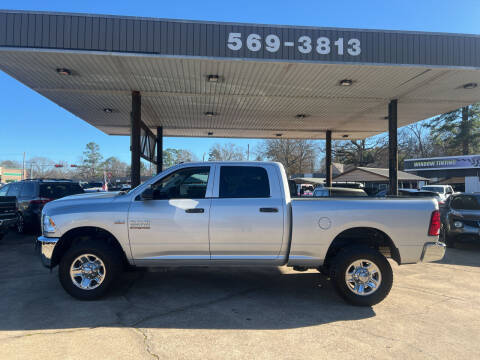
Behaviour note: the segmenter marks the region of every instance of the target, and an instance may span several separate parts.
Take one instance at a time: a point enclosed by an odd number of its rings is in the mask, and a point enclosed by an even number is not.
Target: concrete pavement
[[[125,273],[119,286],[105,299],[93,302],[80,302],[67,295],[59,284],[56,269],[51,273],[41,265],[33,249],[33,237],[10,234],[0,242],[0,310],[0,359],[255,359],[291,359],[410,358],[454,359],[479,357],[480,347],[480,245],[465,245],[458,249],[448,249],[446,258],[440,263],[399,266],[394,264],[394,285],[388,299],[372,308],[360,308],[347,305],[337,296],[328,280],[315,271],[300,273],[287,268],[272,269],[212,268],[187,269],[183,268],[152,272],[144,271]]]

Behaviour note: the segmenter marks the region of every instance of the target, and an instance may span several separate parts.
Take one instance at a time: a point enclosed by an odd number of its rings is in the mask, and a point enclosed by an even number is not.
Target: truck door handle
[[[188,213],[204,213],[204,209],[202,208],[192,208],[190,209],[186,209],[185,212]]]
[[[267,212],[271,213],[274,212],[278,212],[278,208],[260,208],[259,211],[262,212]]]

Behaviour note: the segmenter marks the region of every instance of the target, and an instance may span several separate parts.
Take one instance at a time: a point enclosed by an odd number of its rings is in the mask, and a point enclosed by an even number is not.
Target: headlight
[[[46,215],[44,215],[43,218],[43,233],[54,233],[56,230],[56,226],[53,220],[50,216]]]
[[[455,220],[454,225],[456,228],[459,228],[463,227],[463,223],[460,221],[456,221]]]

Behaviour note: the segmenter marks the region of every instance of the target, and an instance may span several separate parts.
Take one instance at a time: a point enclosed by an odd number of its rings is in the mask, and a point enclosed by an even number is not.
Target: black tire
[[[90,239],[74,244],[63,256],[59,265],[59,279],[62,286],[70,295],[80,300],[95,300],[100,298],[105,295],[111,286],[120,275],[122,271],[122,260],[121,256],[116,249],[99,239]],[[80,288],[75,284],[70,275],[70,269],[75,259],[84,254],[92,254],[103,262],[104,266],[104,278],[98,287],[88,290]]]
[[[372,306],[382,301],[390,292],[393,282],[393,272],[389,262],[381,253],[373,249],[365,247],[352,247],[346,249],[338,254],[333,261],[331,275],[334,285],[339,295],[345,299],[349,303],[356,306]],[[364,259],[373,262],[377,267],[381,275],[381,282],[377,289],[370,294],[364,295],[358,295],[351,290],[345,278],[346,273],[351,264],[360,259]]]
[[[445,236],[444,241],[448,249],[449,248],[455,248],[456,245],[455,238],[451,236]]]
[[[330,277],[330,271],[328,267],[324,266],[321,266],[315,269],[323,275],[327,277]]]

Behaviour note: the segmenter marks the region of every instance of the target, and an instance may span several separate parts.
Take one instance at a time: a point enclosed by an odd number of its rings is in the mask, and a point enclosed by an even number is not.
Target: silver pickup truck
[[[368,306],[378,303],[388,295],[394,279],[388,257],[401,264],[440,260],[444,255],[446,245],[438,241],[440,218],[436,201],[432,199],[307,198],[295,199],[291,195],[286,174],[281,164],[272,162],[203,162],[181,164],[170,168],[129,192],[86,194],[70,196],[48,203],[42,212],[42,235],[37,241],[43,263],[51,269],[59,264],[59,279],[65,290],[74,297],[86,300],[96,299],[105,293],[126,265],[142,267],[193,266],[290,266],[297,270],[316,269],[331,277],[340,295],[351,304]]]

